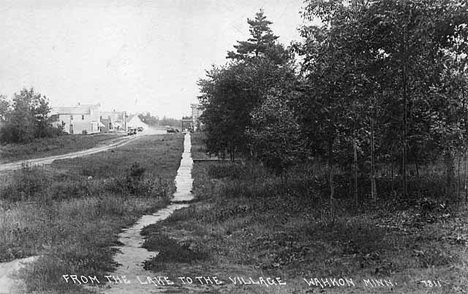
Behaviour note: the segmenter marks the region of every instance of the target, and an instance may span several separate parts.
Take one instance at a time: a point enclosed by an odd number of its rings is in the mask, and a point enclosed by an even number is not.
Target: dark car
[[[170,127],[171,128],[167,128],[167,133],[176,133],[178,130],[174,128]]]
[[[138,127],[137,130],[139,132],[141,132],[145,129],[142,127]]]
[[[137,131],[137,129],[129,129],[128,131],[128,135],[136,135]]]

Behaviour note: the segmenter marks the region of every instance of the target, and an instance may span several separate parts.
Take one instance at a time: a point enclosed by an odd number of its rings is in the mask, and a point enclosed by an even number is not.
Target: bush
[[[161,178],[146,174],[145,175],[146,169],[135,162],[129,169],[127,169],[124,176],[113,178],[109,181],[106,181],[105,190],[116,193],[121,193],[131,195],[147,197],[154,197],[161,198],[170,196],[170,184],[162,180]]]
[[[40,199],[46,194],[46,190],[51,185],[51,181],[40,168],[23,165],[21,169],[13,173],[13,175],[7,183],[0,190],[0,199],[15,201]]]

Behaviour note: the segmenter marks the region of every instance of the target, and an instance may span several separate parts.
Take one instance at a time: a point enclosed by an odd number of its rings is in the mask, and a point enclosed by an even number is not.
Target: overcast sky
[[[148,111],[154,115],[178,118],[190,113],[189,103],[197,102],[199,91],[196,81],[205,76],[205,70],[210,69],[212,64],[221,65],[226,63],[226,53],[239,40],[246,40],[249,36],[247,18],[254,18],[259,9],[263,8],[268,19],[273,22],[272,28],[274,33],[280,36],[279,42],[288,45],[293,40],[300,40],[297,28],[303,23],[299,13],[303,5],[302,0],[84,0],[0,0],[0,93],[10,97],[25,87],[33,87],[38,92],[48,97],[52,106],[72,106],[78,103],[101,103],[101,109],[134,112]]]

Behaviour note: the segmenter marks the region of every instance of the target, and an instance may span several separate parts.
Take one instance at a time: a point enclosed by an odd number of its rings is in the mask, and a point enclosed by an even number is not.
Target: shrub
[[[14,172],[10,180],[0,191],[0,198],[6,200],[15,201],[28,200],[32,200],[40,198],[44,195],[47,189],[50,185],[50,179],[45,175],[44,171],[37,167],[32,167],[28,165],[23,165],[21,169]]]
[[[104,190],[115,193],[119,193],[138,196],[149,197],[155,197],[160,198],[169,197],[171,192],[170,186],[168,182],[150,174],[146,174],[146,169],[135,162],[129,169],[127,169],[124,176],[116,177],[109,180],[105,180]]]

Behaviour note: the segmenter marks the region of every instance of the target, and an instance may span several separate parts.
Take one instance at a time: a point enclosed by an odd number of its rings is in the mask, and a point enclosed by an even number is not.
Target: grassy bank
[[[325,290],[329,293],[465,293],[468,289],[468,274],[466,245],[468,240],[468,228],[464,222],[468,214],[465,206],[455,202],[451,204],[445,199],[440,199],[431,194],[419,201],[395,199],[389,199],[376,203],[363,201],[357,209],[352,206],[354,200],[343,197],[337,200],[338,216],[334,222],[330,221],[326,187],[322,178],[297,170],[286,184],[256,165],[218,162],[196,162],[192,173],[194,177],[194,190],[198,201],[187,208],[177,211],[165,221],[146,227],[144,233],[147,237],[146,247],[161,253],[146,264],[156,275],[181,276],[216,276],[226,283],[220,286],[211,286],[212,293],[313,293]],[[257,278],[262,277],[281,277],[287,285],[275,286],[234,284],[230,279],[236,276]],[[193,146],[192,150],[201,151],[203,146]],[[194,137],[193,145],[201,142]]]
[[[50,166],[34,168],[25,167],[21,170],[4,175],[4,180],[0,187],[0,262],[28,256],[41,256],[38,262],[20,272],[25,281],[28,291],[50,291],[46,293],[86,293],[86,291],[60,278],[65,274],[74,275],[97,276],[100,281],[106,281],[103,276],[115,268],[112,246],[117,245],[117,236],[121,229],[134,223],[142,214],[153,212],[168,203],[169,197],[175,189],[174,180],[183,150],[183,135],[159,135],[142,137],[122,147],[87,157],[57,161]]]
[[[84,135],[65,135],[54,138],[44,138],[36,139],[32,142],[28,144],[14,144],[0,145],[0,163],[3,163],[30,159],[63,154],[95,147],[103,143],[112,141],[125,135],[123,132],[118,134],[106,134]]]

